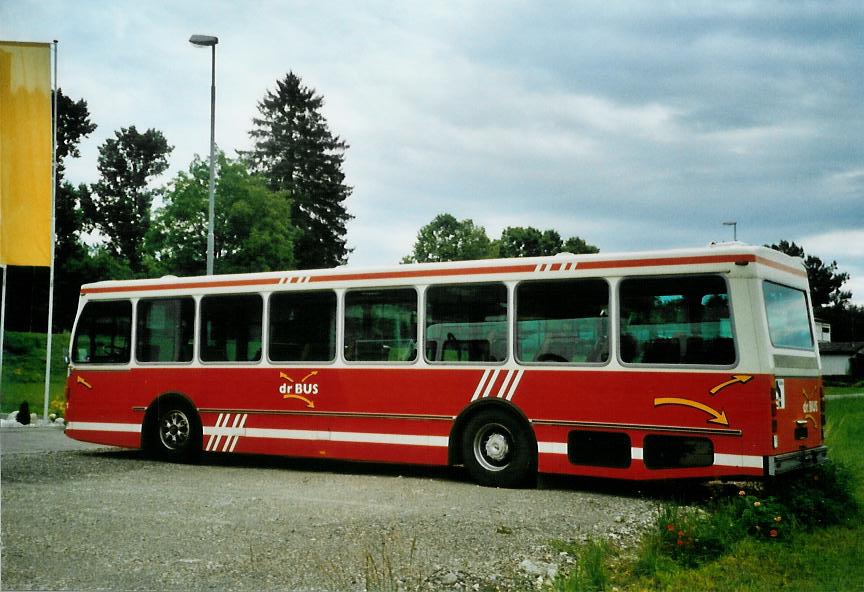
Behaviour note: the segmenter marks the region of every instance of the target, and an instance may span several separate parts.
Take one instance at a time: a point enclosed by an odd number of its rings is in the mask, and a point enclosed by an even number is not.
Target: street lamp
[[[207,245],[207,275],[214,275],[214,221],[215,199],[215,98],[215,50],[218,43],[218,37],[205,35],[193,35],[189,38],[189,42],[198,47],[211,47],[212,52],[211,83],[210,137],[209,205]]]
[[[727,226],[732,226],[733,228],[733,241],[737,241],[737,221],[726,221],[728,222],[723,222],[722,225]]]

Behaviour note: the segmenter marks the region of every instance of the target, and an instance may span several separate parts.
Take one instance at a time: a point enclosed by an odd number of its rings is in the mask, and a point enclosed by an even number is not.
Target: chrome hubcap
[[[182,411],[174,409],[170,411],[162,417],[160,421],[159,434],[162,444],[169,450],[176,450],[184,447],[188,441],[190,436],[190,424],[186,415]]]
[[[511,451],[513,447],[513,436],[507,428],[500,424],[489,424],[484,426],[476,433],[473,444],[473,449],[476,460],[485,470],[496,472],[506,469],[511,461]]]

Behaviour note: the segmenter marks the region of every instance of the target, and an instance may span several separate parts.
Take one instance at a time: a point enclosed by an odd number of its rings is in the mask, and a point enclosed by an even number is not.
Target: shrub
[[[857,485],[854,473],[843,465],[831,461],[806,472],[788,476],[768,483],[765,491],[775,495],[780,499],[794,518],[797,525],[809,530],[814,528],[840,524],[855,525],[860,517],[860,507],[854,493]]]

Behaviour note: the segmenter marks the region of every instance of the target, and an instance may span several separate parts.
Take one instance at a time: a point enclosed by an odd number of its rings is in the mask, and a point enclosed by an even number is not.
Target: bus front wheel
[[[501,410],[495,409],[479,413],[468,421],[462,441],[462,459],[469,474],[474,481],[484,486],[503,487],[516,487],[524,485],[536,474],[536,447],[529,427],[511,413]]]
[[[172,401],[163,404],[159,404],[156,410],[156,420],[151,426],[149,437],[149,447],[154,456],[160,459],[176,462],[191,462],[197,460],[201,450],[201,425],[196,412],[189,406],[179,402]]]

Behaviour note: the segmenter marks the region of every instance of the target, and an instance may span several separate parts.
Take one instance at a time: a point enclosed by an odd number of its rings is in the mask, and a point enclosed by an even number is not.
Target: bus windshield
[[[771,341],[774,347],[800,349],[813,349],[813,340],[810,325],[806,295],[804,291],[765,281],[763,291]]]

